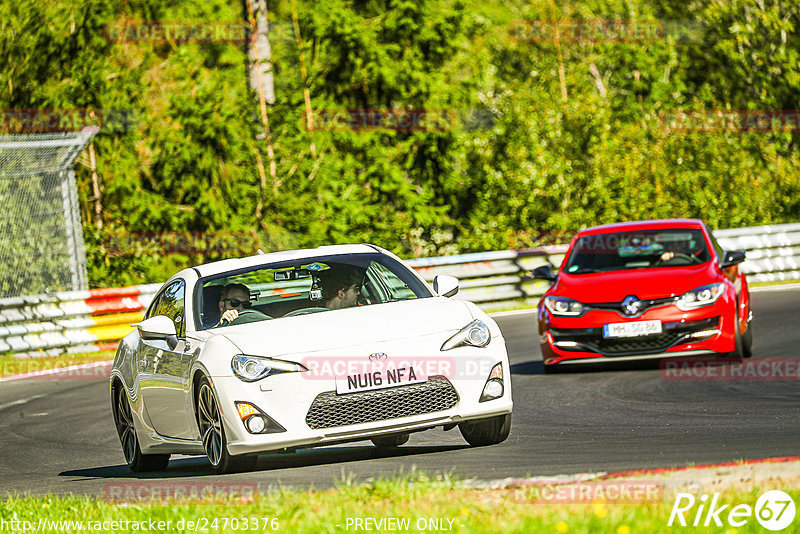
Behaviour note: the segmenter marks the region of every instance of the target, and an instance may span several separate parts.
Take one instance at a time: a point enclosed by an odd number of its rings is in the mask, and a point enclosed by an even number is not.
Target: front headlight
[[[235,375],[242,380],[248,382],[256,381],[275,374],[287,372],[297,372],[307,370],[304,366],[296,363],[268,358],[240,354],[233,357],[231,364],[232,369]]]
[[[549,296],[545,298],[545,306],[552,314],[559,316],[579,316],[583,311],[583,306],[580,302],[564,297],[559,297]]]
[[[680,296],[675,305],[681,310],[688,311],[700,307],[712,304],[724,293],[725,285],[724,283],[709,284],[711,285],[702,286],[687,292]]]
[[[476,319],[446,341],[442,346],[440,350],[445,351],[461,346],[485,347],[491,340],[491,335],[488,327],[483,321]]]

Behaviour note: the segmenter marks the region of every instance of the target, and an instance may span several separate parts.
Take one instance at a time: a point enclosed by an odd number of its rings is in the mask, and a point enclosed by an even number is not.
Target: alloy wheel
[[[210,462],[214,466],[218,466],[222,458],[222,452],[223,442],[221,426],[222,425],[219,411],[215,396],[209,384],[203,383],[199,392],[198,407],[198,418],[202,439],[202,443]]]
[[[117,419],[116,424],[126,462],[130,464],[134,463],[136,455],[137,439],[130,407],[123,389],[120,387],[117,391],[116,405]]]

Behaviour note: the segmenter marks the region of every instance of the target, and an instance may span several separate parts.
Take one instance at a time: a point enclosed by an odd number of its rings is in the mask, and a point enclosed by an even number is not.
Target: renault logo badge
[[[622,302],[622,310],[626,315],[631,316],[638,314],[641,308],[641,301],[637,297],[633,296],[627,296]]]

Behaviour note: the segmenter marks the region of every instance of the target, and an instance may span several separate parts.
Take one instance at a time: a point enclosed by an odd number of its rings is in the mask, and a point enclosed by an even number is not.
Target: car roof
[[[352,254],[377,253],[386,253],[382,249],[376,246],[367,244],[345,244],[343,245],[330,245],[309,249],[302,249],[274,252],[246,257],[228,259],[196,266],[192,268],[202,277],[240,270],[244,270],[252,267],[285,261],[290,261],[322,256],[330,256]]]
[[[670,228],[682,228],[703,229],[704,225],[703,221],[699,219],[660,219],[656,220],[637,221],[617,223],[597,226],[584,229],[578,232],[577,236],[593,235],[618,231],[627,231],[646,230]]]

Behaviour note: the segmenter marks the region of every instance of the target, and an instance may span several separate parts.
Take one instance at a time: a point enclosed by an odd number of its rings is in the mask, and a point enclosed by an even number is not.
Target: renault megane
[[[750,298],[745,274],[737,267],[746,258],[743,251],[723,251],[707,226],[701,220],[660,220],[614,224],[584,229],[574,237],[557,274],[547,265],[534,269],[534,277],[554,282],[538,305],[539,334],[545,370],[554,370],[557,365],[645,358],[688,357],[703,355],[728,355],[736,357],[750,357],[752,348]]]

